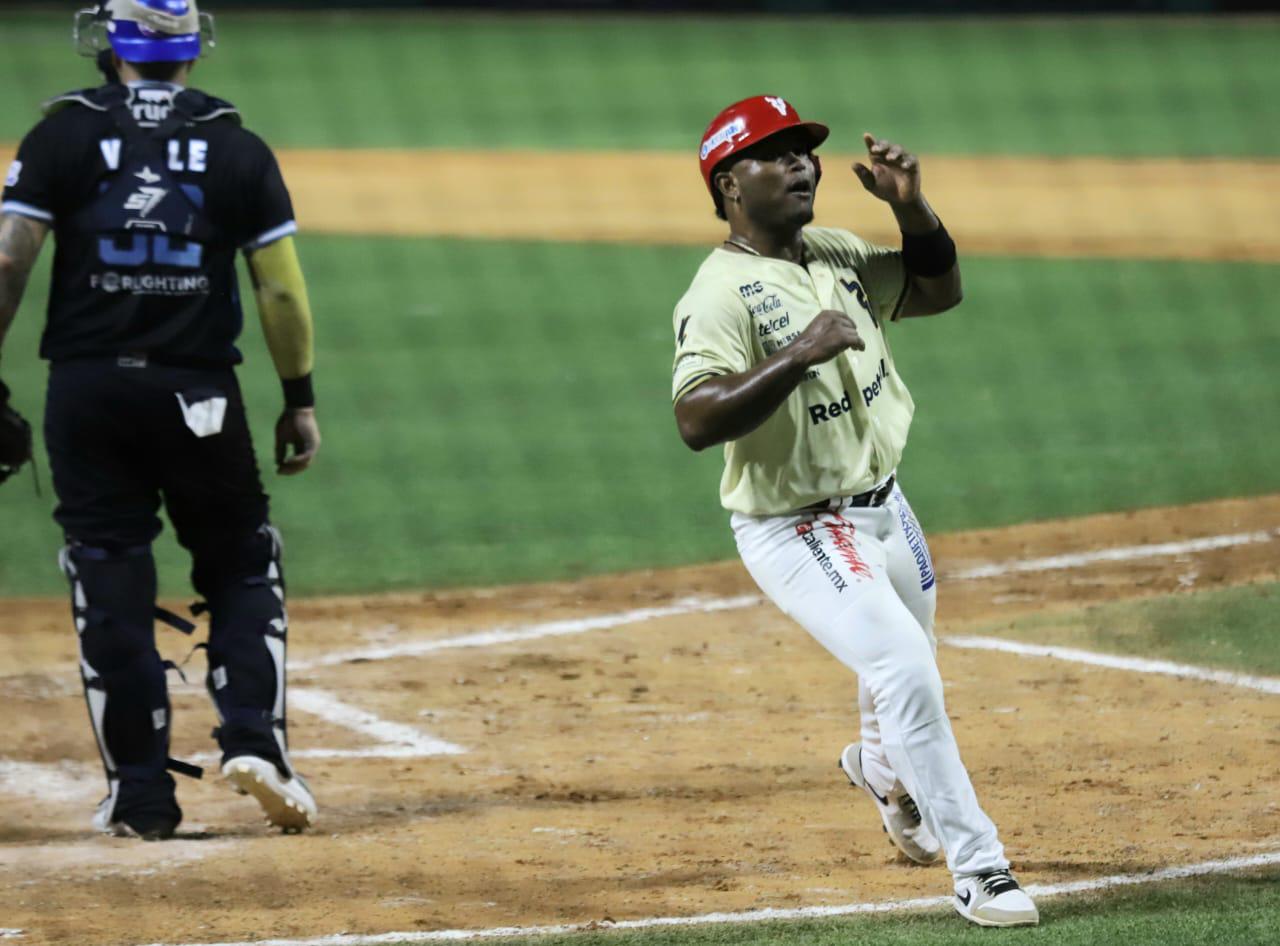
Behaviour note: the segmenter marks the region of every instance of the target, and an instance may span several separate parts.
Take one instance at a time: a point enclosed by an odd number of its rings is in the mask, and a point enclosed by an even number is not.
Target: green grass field
[[[857,150],[864,127],[903,140],[924,153],[1158,155],[1280,155],[1280,60],[1280,20],[885,20],[400,16],[358,14],[249,16],[238,11],[219,17],[220,45],[197,76],[207,88],[241,105],[251,123],[275,146],[693,149],[710,116],[734,98],[774,90],[789,96],[801,112],[833,123],[833,147]],[[40,101],[57,91],[96,82],[92,66],[70,54],[71,6],[64,15],[4,15],[1,20],[0,140],[20,138]]]
[[[327,446],[316,470],[292,482],[268,476],[296,590],[309,593],[506,582],[729,557],[733,549],[716,497],[718,450],[694,457],[678,442],[669,411],[670,311],[703,254],[699,249],[304,236],[300,243],[318,315],[318,388]],[[898,135],[926,152],[1273,156],[1280,153],[1280,61],[1267,53],[1280,39],[1280,21],[741,20],[234,15],[222,16],[220,48],[198,73],[203,85],[240,103],[252,125],[277,146],[690,147],[711,112],[738,94],[774,87],[837,126],[835,145],[851,148],[864,125]],[[935,531],[1280,489],[1280,447],[1270,435],[1280,411],[1274,374],[1280,343],[1268,314],[1280,292],[1280,267],[1253,264],[985,259],[965,262],[967,302],[956,314],[892,330],[895,353],[920,407],[902,474],[927,527]],[[92,67],[70,53],[68,16],[0,15],[0,140],[19,138],[48,93],[93,81]],[[61,592],[50,495],[37,502],[21,479],[0,491],[0,594]],[[38,275],[5,349],[4,373],[26,413],[39,417],[44,370],[34,359],[46,277]],[[279,396],[250,311],[243,376],[264,455]],[[169,538],[160,549],[166,589],[180,593],[186,568]]]
[[[703,255],[700,249],[312,237],[301,243],[319,310],[319,411],[326,437],[322,461],[304,477],[286,480],[267,474],[278,520],[286,532],[294,588],[307,593],[508,582],[731,557],[733,544],[717,499],[720,450],[694,455],[677,438],[669,404],[670,309]],[[966,263],[967,300],[962,308],[941,318],[901,323],[890,330],[896,357],[917,401],[918,415],[902,476],[927,529],[951,530],[1280,489],[1280,441],[1254,426],[1274,411],[1280,338],[1266,315],[1265,299],[1280,298],[1280,266],[981,259]],[[7,546],[0,558],[0,590],[9,593],[61,593],[50,495],[37,502],[20,478],[0,492]],[[263,457],[279,403],[278,386],[251,316],[242,375]],[[37,414],[45,367],[33,357],[39,319],[28,309],[6,347],[5,374],[27,413]],[[175,542],[163,539],[161,562],[175,593],[186,577]],[[441,275],[481,272],[484,279],[462,280]],[[1241,304],[1219,307],[1217,300],[1234,295]]]

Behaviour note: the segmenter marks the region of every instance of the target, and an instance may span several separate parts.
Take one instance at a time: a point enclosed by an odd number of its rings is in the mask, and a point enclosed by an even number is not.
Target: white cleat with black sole
[[[286,833],[297,833],[312,825],[317,815],[316,802],[307,785],[299,775],[283,779],[274,763],[256,756],[240,756],[229,759],[222,767],[222,773],[239,793],[253,796],[261,806],[269,823],[282,829]]]
[[[1039,918],[1037,907],[1008,870],[998,870],[993,872],[956,879],[954,908],[964,918],[980,926],[994,927],[1032,926],[1038,924]]]
[[[905,789],[884,795],[878,794],[867,782],[861,766],[861,743],[852,743],[843,750],[838,764],[852,785],[865,791],[874,801],[890,840],[906,857],[917,864],[928,865],[937,861],[942,853],[941,844],[923,823],[917,806]]]

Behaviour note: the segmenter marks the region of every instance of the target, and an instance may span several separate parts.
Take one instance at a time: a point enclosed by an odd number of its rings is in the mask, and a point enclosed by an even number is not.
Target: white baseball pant
[[[856,507],[836,498],[826,510],[760,517],[734,513],[731,521],[741,558],[762,591],[858,677],[863,769],[872,787],[884,795],[901,783],[914,799],[927,826],[943,845],[951,872],[961,877],[1009,867],[994,824],[980,807],[946,715],[933,631],[936,602],[935,576],[923,533],[900,487],[896,486],[881,507]]]

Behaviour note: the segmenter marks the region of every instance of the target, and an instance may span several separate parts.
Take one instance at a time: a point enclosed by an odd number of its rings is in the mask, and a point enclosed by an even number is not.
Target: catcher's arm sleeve
[[[254,251],[248,258],[265,339],[279,376],[286,381],[304,378],[312,372],[314,360],[312,317],[305,282],[292,236],[284,238]]]

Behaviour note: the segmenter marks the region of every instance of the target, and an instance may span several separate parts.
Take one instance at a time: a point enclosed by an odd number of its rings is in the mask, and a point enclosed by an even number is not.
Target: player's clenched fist
[[[793,344],[807,365],[811,366],[827,362],[843,351],[850,349],[865,351],[865,344],[853,322],[848,315],[840,311],[828,309],[820,312]]]

